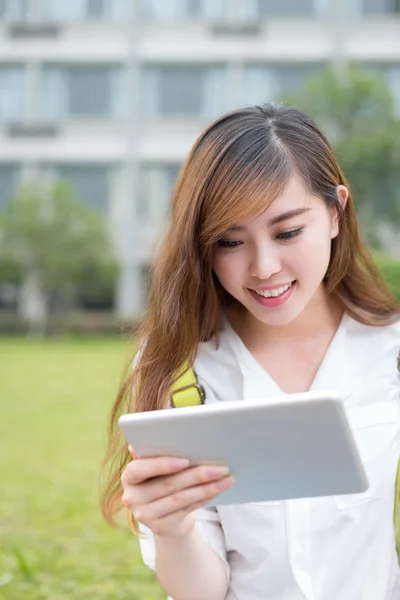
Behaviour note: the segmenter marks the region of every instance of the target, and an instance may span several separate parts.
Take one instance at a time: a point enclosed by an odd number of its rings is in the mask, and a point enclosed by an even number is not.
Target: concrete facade
[[[71,0],[63,6],[62,0],[0,0],[0,204],[5,202],[21,178],[44,174],[69,178],[89,201],[107,211],[122,265],[122,270],[117,297],[117,311],[125,316],[136,316],[144,307],[144,278],[157,235],[160,230],[177,170],[201,130],[219,113],[245,104],[267,101],[286,91],[294,91],[313,70],[327,63],[352,61],[380,69],[389,83],[400,112],[400,4],[395,0],[213,0]]]

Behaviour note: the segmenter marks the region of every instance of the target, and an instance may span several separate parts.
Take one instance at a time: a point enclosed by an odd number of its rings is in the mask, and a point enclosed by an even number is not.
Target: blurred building
[[[218,114],[242,105],[262,102],[296,90],[309,74],[329,62],[353,61],[380,70],[386,77],[400,112],[400,0],[0,0],[0,206],[7,202],[21,179],[39,175],[66,178],[72,182],[82,197],[108,214],[117,243],[122,266],[117,305],[118,312],[127,316],[136,315],[143,307],[146,270],[180,164],[203,127]]]

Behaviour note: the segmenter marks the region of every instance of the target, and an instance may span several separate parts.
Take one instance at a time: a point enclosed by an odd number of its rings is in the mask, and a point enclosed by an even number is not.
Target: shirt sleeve
[[[216,507],[207,507],[196,510],[196,527],[205,543],[219,556],[225,568],[227,575],[229,581],[230,579],[230,567],[228,562],[225,538],[219,515]]]
[[[225,538],[219,514],[216,507],[204,507],[195,511],[196,523],[196,528],[203,540],[220,558],[225,568],[229,581],[230,579],[230,569],[227,557]],[[150,529],[140,524],[140,531],[144,534],[140,539],[140,547],[144,563],[155,571],[155,548],[154,537]],[[218,400],[213,392],[212,388],[197,372],[195,368],[199,383],[203,386],[206,398],[206,403],[218,402]]]
[[[219,516],[216,507],[207,507],[195,510],[196,522],[196,528],[203,540],[220,558],[225,568],[229,581],[230,575],[230,569],[228,561],[224,535]],[[144,563],[155,571],[155,549],[154,536],[149,528],[140,523],[140,530],[143,535],[139,539],[142,556]]]

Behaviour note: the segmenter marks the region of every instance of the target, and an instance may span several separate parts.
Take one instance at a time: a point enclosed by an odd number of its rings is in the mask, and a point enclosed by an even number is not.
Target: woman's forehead
[[[289,218],[295,217],[310,211],[320,200],[309,191],[301,177],[293,175],[281,193],[261,211],[257,214],[241,219],[239,223],[235,223],[229,229],[235,231],[239,230],[260,222],[266,222],[270,225],[274,225],[282,220],[286,220]]]

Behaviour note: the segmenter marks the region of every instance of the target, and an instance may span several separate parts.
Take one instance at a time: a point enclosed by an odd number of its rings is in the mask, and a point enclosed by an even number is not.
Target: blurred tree
[[[77,283],[77,294],[78,300],[86,309],[111,309],[115,292],[116,282],[119,270],[116,262],[109,261],[108,263],[100,263],[88,265],[85,269],[82,269],[81,275]]]
[[[311,78],[297,96],[290,99],[291,103],[298,105],[314,118],[333,144],[337,157],[354,193],[356,208],[363,226],[364,233],[368,241],[376,246],[384,245],[384,234],[378,225],[395,223],[398,228],[400,221],[400,122],[394,112],[392,97],[384,79],[377,73],[352,66],[338,68],[327,68]]]
[[[45,186],[38,183],[25,184],[16,195],[0,213],[0,254],[3,264],[8,266],[14,277],[17,272],[20,285],[18,308],[20,317],[28,321],[30,325],[30,333],[41,337],[45,333],[48,316],[54,304],[54,299],[71,296],[87,277],[87,273],[96,273],[100,280],[110,278],[114,283],[117,272],[117,266],[106,221],[100,212],[87,205],[76,196],[72,188],[66,182],[56,182],[50,186]]]
[[[375,261],[383,276],[396,298],[400,303],[400,260],[397,260],[394,258],[381,251],[374,250],[372,254]]]

